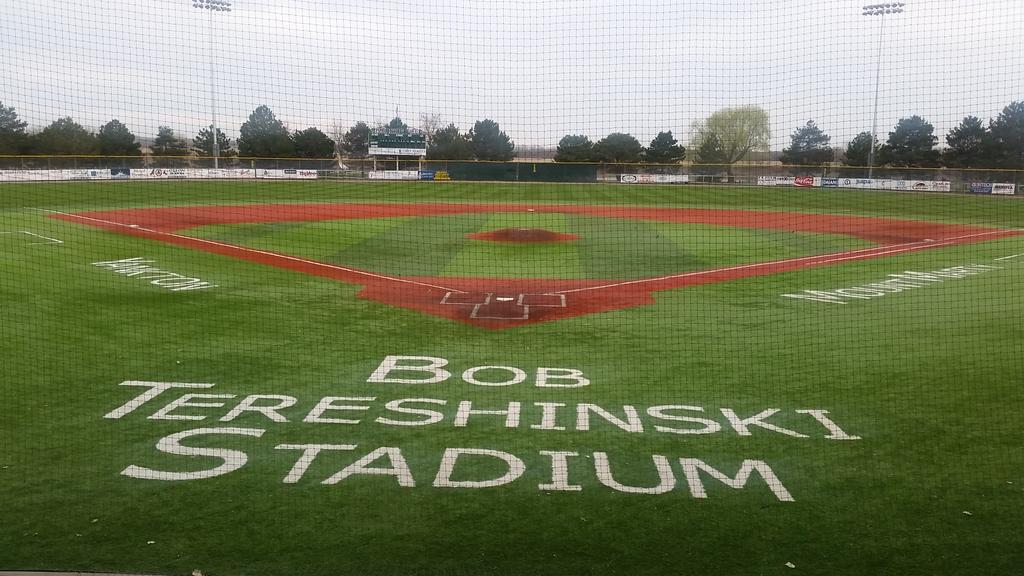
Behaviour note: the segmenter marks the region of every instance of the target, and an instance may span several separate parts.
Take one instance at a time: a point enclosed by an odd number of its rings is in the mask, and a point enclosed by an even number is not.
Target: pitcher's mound
[[[487,232],[468,234],[467,237],[471,239],[501,242],[528,243],[555,242],[564,242],[578,239],[578,235],[560,233],[538,228],[506,228]]]

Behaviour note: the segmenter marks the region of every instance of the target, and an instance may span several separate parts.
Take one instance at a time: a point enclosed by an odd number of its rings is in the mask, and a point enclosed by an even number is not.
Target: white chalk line
[[[1019,257],[1024,256],[1024,253],[1020,253],[1022,254],[1018,254],[996,258],[995,257],[994,261],[1002,261],[1012,259]]]
[[[25,230],[18,230],[20,231],[0,232],[0,235],[13,234],[24,234],[47,240],[46,242],[36,242],[30,243],[27,245],[40,245],[61,244],[65,243],[61,240],[46,236]]]
[[[465,292],[461,290],[402,278],[383,275],[365,271],[272,252],[256,249],[173,233],[154,230],[135,225],[52,210],[45,210],[39,209],[43,211],[75,218],[128,228],[134,230],[138,230],[153,234],[173,237],[226,248],[288,260],[312,266],[352,273],[381,280],[385,280],[454,292]]]
[[[556,294],[565,294],[656,282],[673,279],[707,275],[766,266],[789,264],[809,260],[814,260],[818,263],[824,264],[864,258],[865,252],[873,256],[882,256],[912,251],[926,247],[930,248],[951,245],[957,240],[968,238],[1001,234],[1005,234],[1008,230],[994,230],[989,232],[978,233],[945,238],[938,240],[925,240],[861,249],[839,253],[809,256],[790,259],[741,265],[716,269],[696,271],[659,277],[620,282],[609,284],[552,292]]]

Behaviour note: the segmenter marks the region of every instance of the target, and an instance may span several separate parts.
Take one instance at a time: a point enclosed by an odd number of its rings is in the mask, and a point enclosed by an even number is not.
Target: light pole
[[[210,78],[210,104],[212,116],[212,152],[215,170],[219,168],[219,148],[216,105],[216,88],[215,69],[216,55],[214,51],[215,43],[213,12],[230,12],[232,4],[231,0],[192,0],[193,7],[208,10],[209,54]]]
[[[868,179],[872,179],[877,141],[877,130],[879,90],[881,66],[885,15],[903,13],[905,4],[904,2],[877,4],[864,6],[862,16],[881,16],[880,23],[876,70],[873,118],[871,134],[871,144],[868,159]]]

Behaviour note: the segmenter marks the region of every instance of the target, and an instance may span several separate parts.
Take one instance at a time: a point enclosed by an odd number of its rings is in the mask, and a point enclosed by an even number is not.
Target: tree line
[[[986,124],[976,116],[967,116],[945,136],[946,146],[943,150],[936,148],[938,140],[931,123],[917,115],[900,119],[885,141],[875,141],[874,165],[879,167],[978,168],[1024,169],[1024,101],[1014,101]],[[694,164],[727,166],[730,173],[732,165],[756,151],[767,151],[770,137],[768,113],[756,105],[722,109],[692,125],[690,147]],[[585,135],[566,135],[559,142],[554,161],[632,163],[646,162],[674,164],[687,158],[687,149],[677,143],[670,130],[658,134],[645,149],[633,135],[614,132],[594,143]],[[821,166],[836,161],[836,151],[830,145],[831,137],[818,127],[812,119],[790,135],[790,145],[782,150],[780,161],[785,165]],[[870,132],[860,132],[847,146],[839,160],[849,166],[867,166],[873,140]]]
[[[218,128],[205,127],[190,141],[179,137],[171,127],[160,126],[151,146],[153,156],[178,157],[192,156],[213,157],[215,137],[219,157],[292,158],[331,158],[337,153],[350,158],[367,158],[371,128],[366,122],[359,122],[344,132],[338,131],[335,140],[314,126],[291,132],[268,106],[262,105],[254,110],[240,127],[237,142],[229,138]],[[142,147],[136,136],[118,119],[109,120],[95,134],[69,117],[59,118],[38,132],[27,132],[27,123],[20,119],[15,109],[0,102],[0,154],[15,155],[92,155],[129,157],[142,155]],[[424,117],[424,125],[430,137],[427,155],[430,159],[511,160],[514,156],[514,144],[497,123],[489,119],[479,121],[464,134],[453,124],[437,129],[437,116]],[[411,129],[397,116],[383,127],[400,130]]]
[[[688,151],[694,164],[725,165],[729,169],[755,151],[767,151],[770,137],[768,113],[757,105],[724,108],[691,125],[689,149],[678,142],[671,130],[659,132],[646,147],[628,133],[614,132],[594,142],[586,135],[570,134],[560,139],[553,159],[558,162],[639,163],[677,164],[687,158]],[[880,167],[927,167],[1024,169],[1024,101],[1014,101],[986,123],[976,116],[967,116],[945,136],[946,147],[940,151],[932,123],[917,115],[900,119],[884,142],[874,141],[874,165]],[[212,156],[215,137],[221,157],[294,158],[328,158],[337,154],[351,158],[367,157],[371,127],[360,121],[345,131],[336,128],[333,139],[316,127],[290,131],[268,106],[258,106],[240,127],[238,141],[232,141],[220,129],[204,128],[190,141],[178,137],[170,127],[161,125],[151,147],[153,156]],[[142,156],[142,148],[135,135],[118,119],[112,119],[93,133],[69,117],[59,118],[38,132],[30,133],[14,108],[0,104],[0,154]],[[442,127],[438,115],[423,115],[420,124],[429,139],[425,157],[434,160],[480,160],[509,161],[515,156],[515,144],[496,121],[488,119],[478,121],[465,133],[453,123]],[[783,149],[780,159],[786,165],[822,166],[835,161],[838,152],[830,146],[831,138],[811,119],[791,133],[789,146]],[[861,132],[846,146],[840,161],[849,166],[867,166],[873,142],[870,132]],[[411,129],[398,117],[380,126],[400,130]]]

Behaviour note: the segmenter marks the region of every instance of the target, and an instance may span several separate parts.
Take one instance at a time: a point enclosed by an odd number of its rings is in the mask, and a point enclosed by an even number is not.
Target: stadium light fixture
[[[215,170],[219,168],[219,149],[216,104],[215,56],[214,52],[215,42],[213,12],[231,12],[232,2],[228,0],[192,0],[192,7],[208,10],[209,51],[210,79],[210,102],[212,118],[212,135],[212,152]]]
[[[863,6],[862,16],[881,16],[880,21],[878,48],[876,63],[876,75],[873,117],[871,136],[871,142],[868,159],[868,179],[873,178],[873,171],[877,141],[878,104],[884,27],[885,14],[898,14],[904,12],[905,2],[876,4]]]

